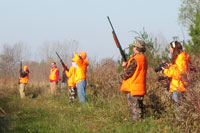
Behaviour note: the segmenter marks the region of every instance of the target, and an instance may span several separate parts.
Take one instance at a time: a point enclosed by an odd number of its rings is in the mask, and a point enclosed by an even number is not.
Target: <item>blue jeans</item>
[[[178,95],[176,91],[173,91],[172,94],[172,98],[176,105],[178,105]]]
[[[86,96],[85,90],[86,86],[86,80],[82,80],[78,82],[77,85],[77,89],[79,101],[82,103],[85,102]]]
[[[174,101],[177,107],[179,105],[179,101],[183,99],[183,92],[181,92],[173,91],[172,94],[172,98]],[[178,95],[178,93],[179,93],[179,94]]]

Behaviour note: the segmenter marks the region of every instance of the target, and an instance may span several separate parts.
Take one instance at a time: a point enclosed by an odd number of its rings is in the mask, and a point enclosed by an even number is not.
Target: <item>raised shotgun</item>
[[[109,16],[107,16],[109,22],[111,26],[112,30],[113,37],[116,44],[116,45],[120,51],[120,53],[124,61],[127,62],[127,59],[125,54],[121,46],[116,34],[112,24],[110,20]]]

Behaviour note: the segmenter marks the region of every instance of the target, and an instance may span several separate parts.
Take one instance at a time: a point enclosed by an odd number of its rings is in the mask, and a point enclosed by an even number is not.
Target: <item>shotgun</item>
[[[57,52],[56,53],[56,54],[60,60],[60,61],[62,65],[65,70],[68,70],[67,66],[65,64]]]
[[[113,37],[116,44],[116,46],[117,46],[124,61],[127,62],[127,59],[125,54],[121,46],[116,34],[112,24],[108,15],[107,18],[111,26],[112,30]]]
[[[20,71],[20,77],[22,73],[22,61],[20,61],[20,69],[19,73]]]

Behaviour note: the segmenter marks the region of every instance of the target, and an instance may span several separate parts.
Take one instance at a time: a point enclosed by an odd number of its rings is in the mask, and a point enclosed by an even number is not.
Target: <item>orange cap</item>
[[[28,66],[26,64],[24,67],[25,70],[28,70]]]
[[[86,52],[82,51],[83,52],[79,52],[80,56],[84,59],[86,59],[87,55]]]

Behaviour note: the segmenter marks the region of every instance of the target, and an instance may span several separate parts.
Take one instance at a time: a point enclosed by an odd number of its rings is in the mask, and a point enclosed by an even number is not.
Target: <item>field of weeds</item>
[[[26,91],[27,98],[23,99],[20,99],[18,89],[18,83],[11,86],[13,87],[0,88],[0,132],[78,132],[146,132],[200,132],[199,119],[200,114],[199,95],[199,71],[198,59],[196,62],[197,70],[188,74],[187,77],[190,84],[188,84],[188,90],[186,93],[185,98],[182,102],[180,107],[175,111],[170,94],[165,87],[166,81],[158,82],[157,80],[158,74],[151,68],[148,69],[147,84],[147,94],[144,99],[144,106],[145,106],[143,119],[133,124],[130,121],[129,111],[125,94],[119,91],[121,82],[120,75],[117,71],[117,63],[110,60],[106,60],[99,65],[91,66],[88,70],[87,87],[86,91],[87,97],[87,102],[83,104],[80,104],[77,99],[74,104],[70,105],[68,99],[68,93],[67,88],[61,90],[61,92],[55,96],[49,96],[45,94],[46,90],[50,88],[47,82],[47,85],[29,84]]]
[[[25,99],[21,100],[17,93],[5,97],[1,97],[0,105],[5,112],[2,112],[0,118],[0,131],[3,132],[133,132],[131,131],[140,132],[175,132],[179,130],[173,129],[172,130],[165,118],[155,118],[152,116],[146,116],[143,121],[132,124],[130,122],[128,108],[126,103],[125,94],[117,95],[113,94],[113,96],[105,97],[102,95],[94,96],[92,91],[87,91],[87,102],[83,104],[78,103],[77,101],[72,105],[68,105],[68,100],[67,91],[65,90],[56,96],[44,96],[40,95],[36,98],[32,98],[32,95],[30,95]]]

